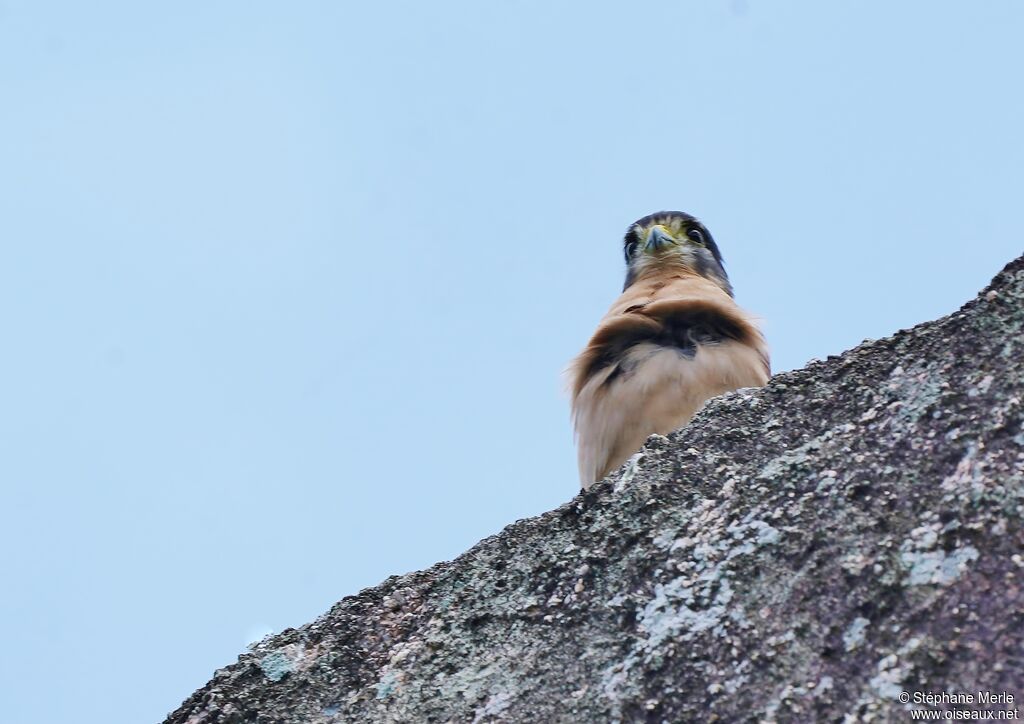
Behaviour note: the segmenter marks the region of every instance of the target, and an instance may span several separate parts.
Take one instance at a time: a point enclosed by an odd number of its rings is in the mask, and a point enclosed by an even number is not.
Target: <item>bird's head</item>
[[[707,228],[691,215],[676,211],[662,211],[644,217],[633,223],[627,231],[623,241],[627,272],[624,288],[628,288],[636,279],[676,268],[682,268],[707,278],[716,283],[732,297],[732,291],[719,249]]]

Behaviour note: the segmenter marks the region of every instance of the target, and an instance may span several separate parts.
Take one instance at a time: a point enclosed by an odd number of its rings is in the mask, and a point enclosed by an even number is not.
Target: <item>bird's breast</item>
[[[610,472],[641,446],[649,434],[665,434],[684,425],[709,398],[740,387],[764,385],[768,378],[768,353],[760,332],[732,300],[690,298],[661,299],[612,309],[573,366],[573,413],[578,438],[581,479],[585,487]]]

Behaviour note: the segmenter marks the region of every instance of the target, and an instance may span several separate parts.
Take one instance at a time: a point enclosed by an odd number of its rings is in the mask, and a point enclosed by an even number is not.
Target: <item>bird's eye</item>
[[[701,245],[705,245],[705,240],[703,234],[697,229],[690,229],[687,233],[688,238],[694,242]]]
[[[631,259],[635,252],[638,245],[638,242],[634,240],[628,243],[625,248],[625,255],[627,263]]]

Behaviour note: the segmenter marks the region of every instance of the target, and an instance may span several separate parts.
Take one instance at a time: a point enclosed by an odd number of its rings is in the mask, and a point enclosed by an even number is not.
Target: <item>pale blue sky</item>
[[[450,558],[516,519],[551,509],[577,493],[575,458],[560,373],[622,286],[621,235],[630,221],[651,211],[674,208],[697,214],[717,237],[741,303],[763,317],[779,371],[954,310],[1022,249],[1024,5],[1016,2],[685,2],[627,3],[55,2],[0,0],[0,467],[3,594],[0,599],[0,699],[9,722],[142,722],[159,720],[263,631],[307,623],[340,598],[388,577]]]

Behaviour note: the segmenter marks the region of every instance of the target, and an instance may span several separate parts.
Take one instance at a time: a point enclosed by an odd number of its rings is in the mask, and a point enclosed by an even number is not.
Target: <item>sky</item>
[[[1023,250],[1024,96],[1020,91],[1024,5],[1016,2],[527,2],[65,2],[0,0],[0,581],[0,693],[6,722],[157,722],[260,636],[310,621],[340,599],[386,578],[450,559],[517,519],[542,513],[574,497],[579,486],[562,372],[622,288],[621,236],[631,221],[655,210],[679,209],[699,216],[720,243],[740,304],[762,318],[779,372],[956,310]]]

